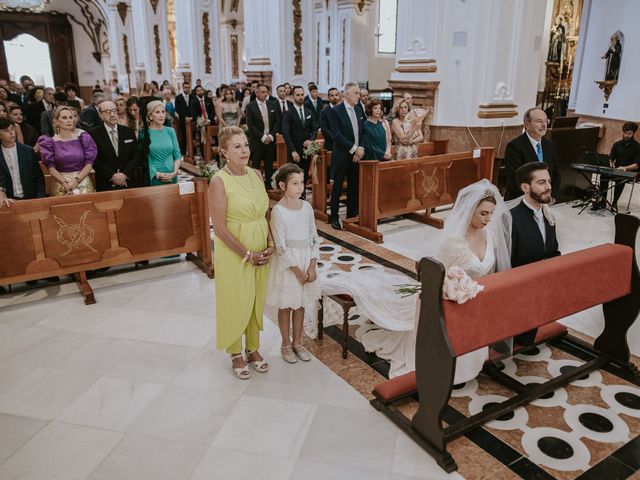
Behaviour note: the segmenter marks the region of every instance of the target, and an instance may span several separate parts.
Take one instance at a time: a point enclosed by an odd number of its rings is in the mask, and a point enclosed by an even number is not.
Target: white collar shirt
[[[2,152],[10,173],[12,181],[14,197],[17,198],[23,198],[24,194],[21,182],[19,167],[18,157],[17,152],[17,147],[15,144],[13,147],[9,148],[2,147]]]
[[[533,211],[533,215],[537,225],[539,229],[544,243],[546,243],[546,228],[545,224],[543,211],[543,207],[541,206],[537,209],[531,205],[527,202],[524,196],[522,200],[526,206]]]

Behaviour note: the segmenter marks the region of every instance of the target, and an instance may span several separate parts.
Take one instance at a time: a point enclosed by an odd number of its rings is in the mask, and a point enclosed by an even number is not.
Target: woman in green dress
[[[176,135],[175,130],[171,127],[164,126],[166,115],[165,107],[162,101],[155,100],[148,103],[146,116],[148,127],[143,129],[141,133],[142,143],[148,151],[148,173],[151,186],[173,183],[177,183],[179,170],[182,157]]]
[[[259,332],[263,326],[263,312],[269,272],[269,261],[275,250],[267,222],[269,201],[260,172],[247,166],[250,153],[247,138],[240,127],[226,127],[219,133],[219,151],[228,163],[212,178],[209,188],[209,202],[214,231],[216,286],[216,345],[218,349],[225,349],[231,355],[233,372],[242,380],[250,378],[247,362],[259,373],[266,373],[268,365],[259,352]],[[246,360],[242,353],[242,340],[245,336]]]
[[[382,105],[379,99],[375,98],[368,102],[365,108],[367,119],[364,123],[361,145],[364,149],[364,153],[363,160],[377,160],[382,161],[391,159],[390,151],[387,139],[387,131],[383,125],[382,112]]]

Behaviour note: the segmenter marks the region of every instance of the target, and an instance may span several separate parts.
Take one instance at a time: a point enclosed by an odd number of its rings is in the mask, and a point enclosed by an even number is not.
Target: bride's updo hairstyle
[[[238,135],[246,135],[243,129],[239,127],[235,126],[229,126],[221,129],[218,136],[218,144],[221,155],[226,158],[226,155],[222,152],[223,148],[226,152],[226,150],[230,142],[232,137]]]
[[[304,174],[303,170],[297,165],[293,163],[287,163],[278,170],[275,175],[275,183],[278,188],[283,191],[286,190],[287,183],[290,177],[294,174]],[[281,181],[284,185],[284,189],[281,185]]]
[[[491,190],[487,190],[477,204],[476,207],[480,205],[483,201],[487,201],[495,205],[497,205],[497,201],[495,196],[494,194]]]

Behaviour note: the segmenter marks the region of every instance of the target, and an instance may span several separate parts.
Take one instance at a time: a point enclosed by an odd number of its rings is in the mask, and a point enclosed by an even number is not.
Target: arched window
[[[37,85],[44,85],[50,87],[54,86],[49,47],[47,43],[42,42],[28,34],[21,34],[10,40],[4,41],[4,45],[9,73],[17,82],[21,75],[29,75]]]
[[[379,0],[378,21],[376,36],[378,40],[377,53],[396,53],[396,47],[397,15],[397,0]]]

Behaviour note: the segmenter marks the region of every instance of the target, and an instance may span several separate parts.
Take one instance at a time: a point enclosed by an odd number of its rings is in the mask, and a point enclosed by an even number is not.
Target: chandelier
[[[45,7],[49,2],[49,0],[0,0],[0,10],[7,10],[29,12],[39,12],[43,11]]]

